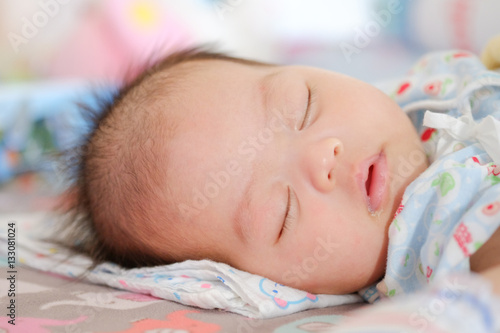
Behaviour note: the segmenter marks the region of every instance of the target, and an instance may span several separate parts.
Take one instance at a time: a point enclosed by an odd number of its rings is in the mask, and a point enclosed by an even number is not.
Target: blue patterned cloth
[[[390,94],[411,118],[421,138],[428,159],[431,164],[406,190],[389,230],[389,244],[386,274],[381,282],[360,292],[366,300],[373,302],[382,297],[406,294],[421,290],[436,279],[451,273],[469,272],[469,257],[483,245],[500,225],[500,186],[496,186],[500,181],[500,74],[486,70],[477,57],[467,52],[451,51],[430,54],[422,58]]]

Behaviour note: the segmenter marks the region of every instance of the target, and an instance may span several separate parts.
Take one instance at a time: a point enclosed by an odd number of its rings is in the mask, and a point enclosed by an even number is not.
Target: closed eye
[[[316,87],[309,87],[308,85],[308,97],[307,104],[303,120],[299,128],[299,130],[301,130],[307,126],[311,117],[311,106],[315,103],[316,97]]]
[[[281,229],[278,238],[282,238],[281,237],[285,231],[289,229],[291,221],[296,216],[293,209],[292,204],[292,198],[293,194],[291,189],[289,186],[288,188],[287,204],[286,209],[284,215]]]

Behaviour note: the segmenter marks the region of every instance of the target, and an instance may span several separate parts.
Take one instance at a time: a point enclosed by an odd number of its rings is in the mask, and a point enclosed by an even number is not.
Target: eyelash
[[[283,222],[279,237],[280,236],[281,237],[284,231],[288,230],[290,221],[295,218],[295,214],[291,206],[292,198],[293,195],[291,190],[289,186],[288,188],[288,195],[287,206],[285,211],[285,215],[283,219]]]
[[[311,113],[310,111],[313,104],[315,103],[316,99],[316,88],[315,86],[309,87],[308,85],[308,100],[306,109],[304,117],[302,122],[298,129],[299,129],[299,131],[303,129],[307,123],[310,117]]]
[[[295,214],[296,213],[292,212],[291,201],[292,193],[290,187],[288,187],[288,195],[287,204],[283,221],[282,227],[280,231],[279,239],[282,235],[289,227],[290,220],[295,219]],[[311,86],[313,87],[308,86],[308,100],[306,109],[303,121],[299,128],[299,131],[303,129],[306,124],[307,124],[310,117],[311,112],[310,111],[312,106],[316,100],[316,86]]]

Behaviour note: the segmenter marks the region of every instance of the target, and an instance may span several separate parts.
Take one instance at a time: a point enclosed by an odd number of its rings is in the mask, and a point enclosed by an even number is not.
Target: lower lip
[[[358,176],[358,183],[365,198],[369,211],[373,213],[379,209],[385,197],[388,177],[388,170],[386,158],[384,153],[380,153],[367,159],[361,163],[360,167],[362,171]],[[366,188],[366,182],[368,178],[370,166],[372,168],[370,186],[368,192]]]

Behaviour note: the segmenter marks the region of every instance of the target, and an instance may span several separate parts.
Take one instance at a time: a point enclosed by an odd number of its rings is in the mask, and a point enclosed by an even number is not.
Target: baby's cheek
[[[317,223],[323,223],[334,220],[332,209],[332,203],[325,200],[319,200],[313,200],[308,202],[309,206],[310,215],[309,219]]]

